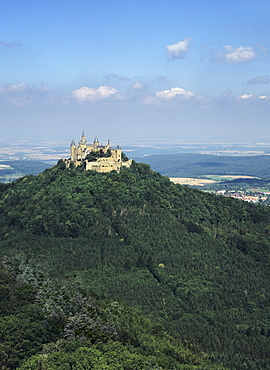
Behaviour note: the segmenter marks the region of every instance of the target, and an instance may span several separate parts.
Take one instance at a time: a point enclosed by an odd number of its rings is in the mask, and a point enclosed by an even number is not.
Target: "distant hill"
[[[170,177],[202,177],[206,175],[216,174],[223,175],[244,175],[255,176],[266,179],[270,179],[270,158],[268,155],[256,156],[223,156],[203,154],[187,153],[177,153],[179,154],[159,155],[153,155],[140,158],[133,158],[136,160],[149,164],[153,170],[160,172],[162,175]]]
[[[100,358],[105,368],[114,369],[109,361],[114,355],[117,363],[131,363],[127,369],[220,369],[222,365],[229,369],[270,369],[269,349],[270,341],[269,249],[270,219],[270,208],[213,195],[171,183],[169,179],[151,170],[148,165],[134,162],[130,169],[124,168],[119,174],[115,172],[100,174],[94,171],[83,171],[80,167],[68,170],[62,162],[36,176],[27,176],[12,183],[0,187],[0,237],[2,261],[2,282],[1,299],[10,291],[10,310],[0,305],[2,320],[0,324],[0,358],[3,366],[10,366],[4,355],[12,342],[12,364],[20,364],[23,358],[27,359],[21,369],[45,368],[58,369],[57,363],[73,360],[74,366],[84,358],[88,367]],[[22,319],[32,328],[27,338],[22,330],[13,337],[6,330],[9,321],[15,325]],[[39,340],[35,339],[35,329],[41,326],[45,328]],[[103,300],[99,297],[107,297],[113,301]],[[11,305],[16,301],[21,302],[17,306]]]
[[[45,170],[46,168],[51,167],[51,164],[39,161],[23,160],[0,160],[0,182],[10,182],[15,180],[25,175],[36,175]]]

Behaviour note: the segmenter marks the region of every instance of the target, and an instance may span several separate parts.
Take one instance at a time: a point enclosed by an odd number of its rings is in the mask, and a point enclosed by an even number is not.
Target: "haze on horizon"
[[[165,2],[161,0],[101,1],[80,0],[73,2],[42,0],[37,3],[31,0],[19,1],[1,0],[0,42],[1,73],[0,82],[0,120],[1,138],[24,138],[77,140],[83,129],[90,142],[96,134],[120,143],[122,139],[153,139],[160,140],[241,138],[245,140],[269,140],[270,79],[269,60],[270,1],[240,0],[226,2],[219,0],[169,0]]]

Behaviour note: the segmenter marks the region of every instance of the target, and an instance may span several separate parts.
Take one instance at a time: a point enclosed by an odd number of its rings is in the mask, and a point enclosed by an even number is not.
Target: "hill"
[[[41,172],[43,171],[51,165],[48,164],[40,161],[24,160],[0,160],[0,182],[11,182],[25,175],[30,175],[28,174],[36,175]]]
[[[127,344],[126,362],[130,361],[130,355],[138,356],[143,366],[131,365],[122,369],[142,368],[187,369],[218,369],[220,363],[231,369],[270,369],[269,350],[270,341],[269,258],[270,208],[213,195],[171,183],[169,179],[151,170],[148,165],[133,162],[131,169],[123,168],[120,173],[114,172],[101,174],[79,168],[68,170],[61,161],[58,165],[45,171],[37,176],[27,176],[1,188],[0,231],[2,256],[16,255],[15,267],[5,267],[4,275],[15,268],[14,276],[8,276],[13,296],[19,293],[25,303],[20,284],[17,292],[18,275],[24,275],[23,289],[32,289],[33,302],[28,303],[38,307],[47,307],[50,301],[58,314],[50,316],[48,312],[43,312],[40,318],[33,318],[33,324],[40,323],[48,330],[31,353],[24,354],[28,360],[21,369],[34,369],[38,362],[47,369],[51,360],[57,370],[57,356],[74,361],[84,355],[93,363],[99,355],[109,369],[107,353],[120,353]],[[109,315],[108,302],[96,298],[92,311],[89,304],[77,313],[87,321],[68,319],[76,314],[69,315],[62,307],[58,297],[65,287],[79,281],[82,290],[81,297],[85,297],[89,294],[112,299],[123,314],[117,313],[113,318]],[[65,342],[65,333],[75,320],[79,326],[78,335],[72,336],[75,342]],[[96,316],[98,325],[93,321],[96,333],[85,334],[89,328],[89,311],[102,314]],[[48,278],[44,279],[41,273],[26,274],[41,262]],[[63,302],[72,301],[77,308],[79,299],[72,296],[76,289],[72,288]],[[111,335],[113,330],[102,329],[109,323],[120,328],[118,336]],[[4,312],[5,321],[22,314],[12,308],[12,312]],[[52,281],[53,295],[42,288],[47,280]],[[149,318],[144,318],[130,311],[132,307]],[[99,352],[89,353],[89,340],[95,346],[91,349]],[[38,355],[39,350],[50,354],[46,358]],[[22,308],[24,314],[30,310],[23,303]],[[49,349],[43,345],[51,342]],[[62,278],[67,279],[59,285]]]
[[[190,153],[178,153],[174,154],[168,154],[164,156],[160,155],[152,155],[144,157],[143,158],[144,163],[149,164],[153,170],[160,172],[162,175],[172,177],[202,177],[206,175],[246,175],[258,177],[266,179],[270,179],[270,160],[268,155],[252,156],[226,156]],[[143,160],[138,158],[134,160]]]

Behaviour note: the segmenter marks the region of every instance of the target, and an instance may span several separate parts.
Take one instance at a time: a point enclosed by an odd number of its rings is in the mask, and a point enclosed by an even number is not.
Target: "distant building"
[[[80,141],[79,141],[77,146],[74,140],[72,142],[70,146],[70,159],[66,161],[68,168],[71,164],[76,167],[83,163],[85,170],[94,170],[98,172],[109,172],[115,170],[119,173],[121,166],[130,167],[131,163],[132,163],[132,159],[123,161],[123,155],[122,150],[118,145],[116,148],[112,148],[110,144],[110,140],[108,140],[108,144],[104,146],[100,144],[98,139],[96,136],[92,144],[88,144],[85,135],[83,131]]]

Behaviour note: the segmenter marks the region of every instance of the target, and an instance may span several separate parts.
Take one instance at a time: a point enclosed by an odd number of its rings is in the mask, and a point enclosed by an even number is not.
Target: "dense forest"
[[[12,183],[0,185],[0,241],[1,245],[0,286],[0,364],[3,369],[181,369],[270,369],[270,307],[269,286],[270,208],[253,205],[238,200],[221,197],[171,183],[169,179],[152,170],[145,164],[133,162],[131,168],[102,174],[92,171],[83,171],[82,167],[68,169],[60,160],[57,165],[36,176],[26,176]]]
[[[157,155],[151,155],[143,157],[143,161],[151,166],[151,168],[161,173],[162,175],[172,177],[203,177],[206,175],[245,175],[254,176],[266,179],[270,179],[270,164],[269,155],[247,156],[228,156],[188,153],[175,153],[177,154]]]

